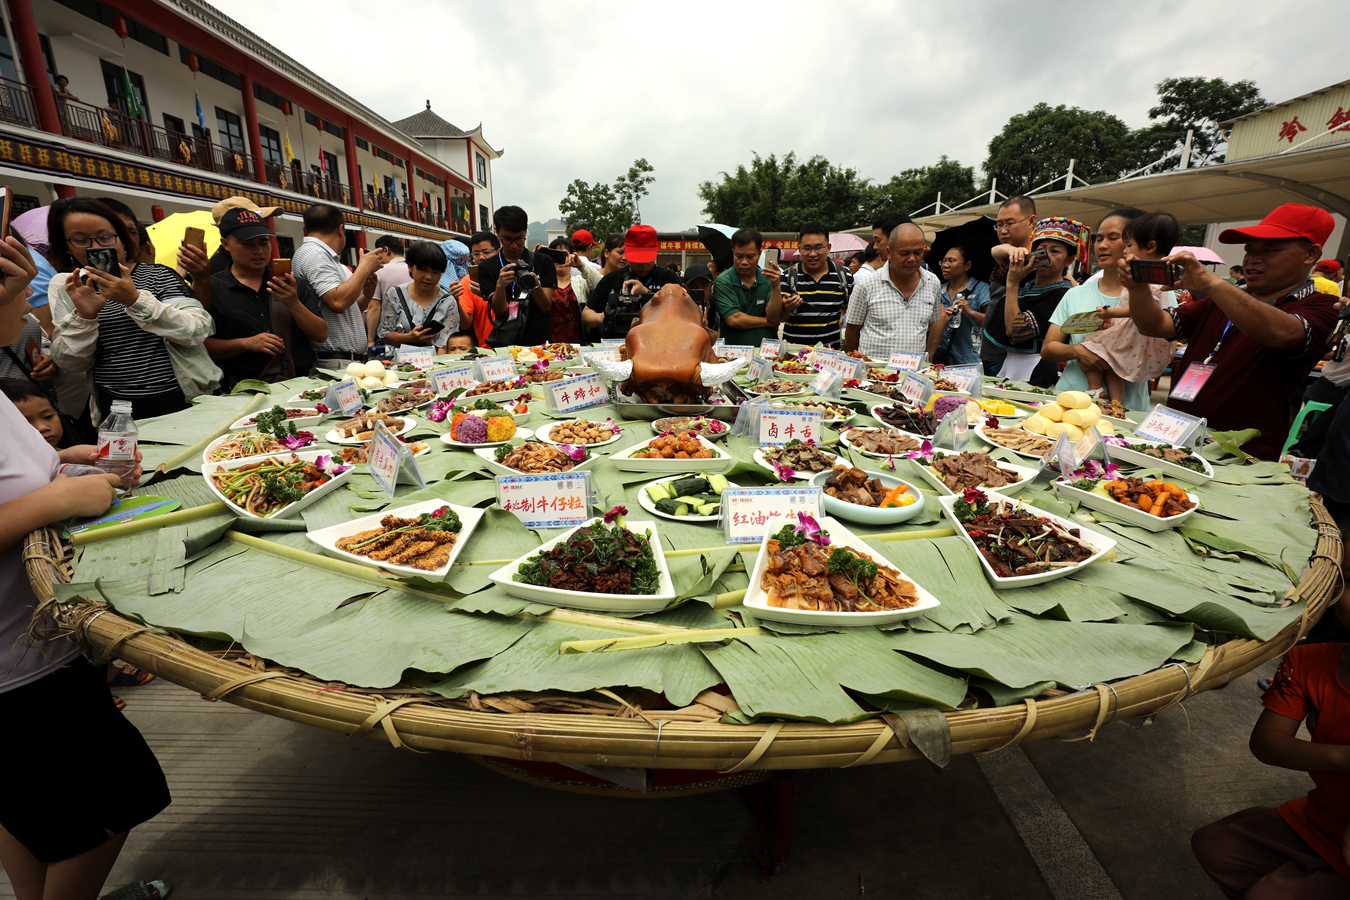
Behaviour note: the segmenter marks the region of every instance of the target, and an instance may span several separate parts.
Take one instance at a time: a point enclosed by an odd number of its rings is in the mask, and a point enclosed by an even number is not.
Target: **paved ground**
[[[656,801],[597,798],[552,792],[516,782],[453,755],[418,755],[293,724],[221,703],[210,704],[167,682],[125,691],[130,715],[154,747],[169,778],[175,802],[163,815],[133,833],[113,874],[114,885],[143,877],[167,877],[185,900],[511,897],[842,898],[858,896],[860,875],[870,898],[1074,898],[1218,898],[1189,853],[1188,836],[1199,825],[1249,805],[1274,804],[1308,790],[1307,776],[1261,766],[1246,752],[1246,737],[1259,707],[1254,673],[1227,687],[1194,698],[1149,727],[1108,726],[1094,744],[1039,742],[990,757],[959,757],[946,775],[918,763],[803,774],[798,780],[794,851],[790,864],[764,886],[752,854],[763,840],[734,792]],[[0,874],[0,898],[13,896]]]

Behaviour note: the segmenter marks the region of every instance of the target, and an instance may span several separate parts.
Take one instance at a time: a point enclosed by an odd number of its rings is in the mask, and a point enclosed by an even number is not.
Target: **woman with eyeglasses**
[[[129,400],[137,420],[185,409],[192,397],[218,388],[221,373],[206,353],[203,341],[214,332],[214,320],[175,271],[163,265],[133,261],[128,254],[133,243],[122,219],[100,201],[78,197],[54,202],[48,215],[49,259],[60,275],[52,279],[50,291],[54,325],[51,357],[64,371],[88,373],[95,401],[94,422],[100,421],[115,400]]]

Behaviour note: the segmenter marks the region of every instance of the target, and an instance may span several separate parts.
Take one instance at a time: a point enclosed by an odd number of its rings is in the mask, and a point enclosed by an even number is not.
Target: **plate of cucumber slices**
[[[694,522],[719,522],[721,518],[721,493],[727,488],[739,487],[723,475],[712,473],[700,473],[696,475],[687,474],[668,477],[643,485],[638,492],[639,505],[653,515],[675,521]]]

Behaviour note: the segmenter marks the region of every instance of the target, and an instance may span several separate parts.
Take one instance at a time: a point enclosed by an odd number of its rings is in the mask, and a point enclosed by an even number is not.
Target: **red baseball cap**
[[[596,242],[590,231],[585,229],[580,229],[573,233],[571,237],[571,245],[574,250],[589,250]]]
[[[625,248],[624,253],[626,261],[640,264],[647,263],[655,263],[659,248],[659,239],[656,231],[653,227],[645,225],[634,225],[627,230],[625,237]]]
[[[1319,246],[1325,245],[1335,226],[1333,218],[1327,211],[1311,206],[1289,203],[1278,207],[1266,215],[1259,224],[1245,228],[1224,230],[1219,236],[1219,242],[1234,244],[1243,243],[1250,239],[1281,240],[1304,238]]]
[[[1334,279],[1339,277],[1341,272],[1341,265],[1339,261],[1333,260],[1323,260],[1315,266],[1314,271],[1325,273]]]

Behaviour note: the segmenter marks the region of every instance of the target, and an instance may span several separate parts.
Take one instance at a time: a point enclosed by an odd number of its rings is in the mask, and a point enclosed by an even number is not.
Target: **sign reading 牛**
[[[766,446],[781,446],[793,440],[820,442],[822,432],[822,413],[818,410],[770,408],[759,413],[759,444]]]
[[[753,359],[750,363],[748,369],[750,380],[755,383],[770,379],[772,378],[773,366],[773,362],[768,359]]]
[[[905,378],[900,388],[902,396],[912,404],[921,406],[926,404],[934,389],[932,382],[916,373],[909,373]]]
[[[477,383],[474,377],[472,364],[464,364],[437,370],[431,374],[437,394],[444,393],[457,389],[471,387]]]
[[[758,353],[761,358],[768,359],[777,359],[781,352],[782,341],[778,340],[765,339],[761,341]]]
[[[798,512],[819,518],[821,514],[820,487],[769,486],[748,488],[727,488],[723,490],[721,507],[724,538],[727,544],[759,543],[764,537],[766,525],[772,518],[795,523]]]
[[[927,361],[927,353],[891,353],[887,368],[903,371],[918,371]]]
[[[513,380],[516,376],[515,366],[512,360],[501,358],[484,358],[476,360],[473,364],[476,380],[480,382],[503,381]]]
[[[391,433],[382,422],[376,422],[368,456],[368,471],[387,496],[393,498],[397,483],[411,484],[421,488],[427,487],[425,481],[408,446]]]
[[[832,399],[839,399],[841,394],[842,378],[839,372],[823,368],[810,384],[811,390],[818,395]]]
[[[599,374],[590,374],[546,384],[546,397],[551,413],[562,414],[608,402],[609,397]]]
[[[497,502],[505,510],[512,513],[528,528],[567,528],[579,525],[588,519],[592,493],[590,472],[565,472],[527,475],[497,475]]]
[[[430,368],[434,362],[435,354],[435,348],[430,346],[406,345],[398,346],[397,353],[397,359],[399,363],[409,363],[423,370]]]
[[[754,356],[754,347],[749,345],[724,345],[716,346],[715,351],[719,357],[726,359],[748,358]]]
[[[326,392],[325,403],[332,411],[340,410],[344,416],[353,416],[363,408],[363,402],[359,388],[354,378],[349,378],[329,386]]]
[[[1139,426],[1135,428],[1135,437],[1176,446],[1195,447],[1203,442],[1206,429],[1206,419],[1194,416],[1160,405],[1155,405]]]

